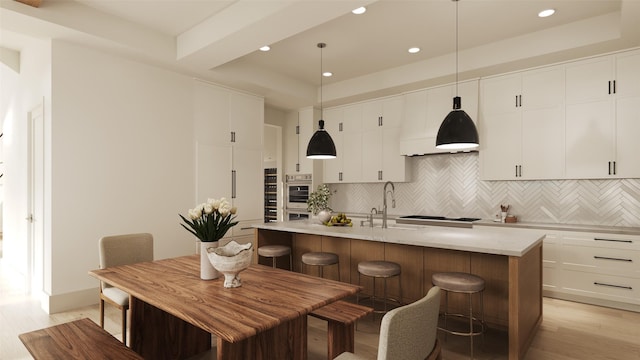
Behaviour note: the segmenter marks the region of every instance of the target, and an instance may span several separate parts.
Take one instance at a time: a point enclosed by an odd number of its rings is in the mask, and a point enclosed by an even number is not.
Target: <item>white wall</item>
[[[51,197],[50,202],[50,237],[45,239],[45,247],[51,250],[45,256],[50,263],[45,272],[46,292],[50,295],[47,307],[54,312],[81,305],[89,290],[97,288],[97,281],[87,275],[87,271],[98,267],[98,239],[105,235],[150,231],[154,237],[155,258],[164,258],[193,253],[195,248],[192,236],[179,226],[178,213],[185,213],[192,204],[195,182],[192,113],[192,87],[190,78],[143,64],[126,60],[60,41],[54,41],[52,45],[52,94],[50,164]]]
[[[0,121],[4,134],[3,138],[4,154],[4,170],[3,185],[0,189],[4,192],[3,215],[3,262],[23,274],[27,274],[27,222],[25,218],[28,212],[27,203],[27,138],[28,112],[41,102],[44,96],[45,104],[45,117],[50,113],[51,99],[51,64],[50,60],[51,48],[50,42],[15,34],[21,46],[20,50],[20,74],[16,72],[3,64],[0,64]]]

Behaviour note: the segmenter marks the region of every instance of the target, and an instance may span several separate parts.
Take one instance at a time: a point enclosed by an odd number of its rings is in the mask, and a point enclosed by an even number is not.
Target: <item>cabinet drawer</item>
[[[640,236],[607,234],[593,234],[586,235],[570,235],[564,236],[563,244],[570,245],[578,245],[625,250],[640,250]]]
[[[557,269],[545,267],[543,269],[543,290],[554,290],[560,287],[561,277],[561,272]]]
[[[567,247],[562,259],[564,267],[579,267],[584,271],[620,273],[634,277],[640,277],[640,251],[627,251],[619,249],[602,248],[585,246],[567,246]]]
[[[254,235],[254,230],[255,230],[251,225],[255,223],[259,223],[263,222],[262,220],[258,219],[256,220],[248,220],[240,221],[237,225],[232,228],[233,230],[233,237]]]
[[[640,304],[640,279],[620,276],[614,276],[577,271],[565,270],[565,277],[563,290],[578,295],[593,297],[615,301],[627,302],[636,304]]]

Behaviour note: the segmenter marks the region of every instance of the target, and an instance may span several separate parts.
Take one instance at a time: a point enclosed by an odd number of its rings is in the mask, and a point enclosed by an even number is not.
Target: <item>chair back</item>
[[[389,311],[383,318],[381,324],[377,360],[423,360],[428,357],[434,348],[436,341],[439,308],[440,302],[440,287],[434,286],[429,291],[425,297],[413,303]]]
[[[130,234],[110,236],[106,236],[99,239],[99,249],[100,267],[101,269],[114,266],[126,265],[140,262],[153,261],[153,236],[148,233],[139,233],[135,234]],[[108,284],[102,283],[102,288],[110,286]]]

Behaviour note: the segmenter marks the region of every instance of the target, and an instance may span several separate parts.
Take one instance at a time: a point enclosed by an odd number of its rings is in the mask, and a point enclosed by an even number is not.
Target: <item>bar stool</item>
[[[339,259],[338,255],[334,253],[324,252],[309,252],[302,255],[301,260],[303,269],[305,265],[319,266],[320,276],[322,279],[323,275],[323,267],[331,265],[338,265],[338,282],[341,278],[340,272]]]
[[[288,255],[289,257],[290,266],[289,270],[293,270],[292,264],[292,260],[291,247],[283,245],[265,245],[258,248],[258,255],[263,257],[272,258],[272,264],[273,268],[276,268],[276,258],[279,257]]]
[[[374,308],[374,320],[376,313],[385,314],[388,310],[387,304],[389,299],[390,300],[402,305],[401,269],[400,265],[394,262],[377,260],[375,261],[362,261],[358,263],[358,284],[361,285],[361,275],[368,276],[373,278],[373,292],[371,297],[372,308]],[[383,301],[384,305],[384,310],[375,310],[376,292],[376,278],[380,278],[384,279]],[[387,279],[392,277],[397,277],[400,291],[400,298],[398,299],[389,298],[387,294]],[[359,293],[356,297],[356,302],[359,303]]]
[[[438,327],[438,329],[450,334],[464,336],[470,337],[470,356],[473,360],[473,337],[484,334],[485,328],[483,302],[483,292],[485,288],[485,280],[478,276],[467,273],[455,272],[444,272],[442,273],[436,273],[432,275],[432,281],[433,285],[438,286],[445,292],[444,317],[444,327]],[[469,315],[459,314],[448,314],[448,296],[449,292],[458,293],[464,293],[469,295]],[[469,332],[460,332],[449,329],[447,325],[447,317],[450,315],[469,319]],[[480,319],[473,317],[472,294],[480,293],[480,309],[481,315]],[[479,324],[478,331],[474,331],[474,321]]]

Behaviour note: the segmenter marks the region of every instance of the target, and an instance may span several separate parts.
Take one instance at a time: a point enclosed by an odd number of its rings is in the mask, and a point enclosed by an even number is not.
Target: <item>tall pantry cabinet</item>
[[[194,85],[194,126],[196,169],[196,203],[204,202],[209,198],[225,197],[238,209],[237,218],[238,224],[229,231],[225,237],[241,242],[252,241],[253,231],[248,225],[255,222],[261,222],[263,215],[263,169],[262,160],[264,109],[264,99],[259,97],[229,90],[195,80]]]

